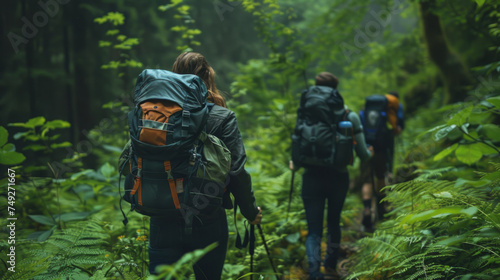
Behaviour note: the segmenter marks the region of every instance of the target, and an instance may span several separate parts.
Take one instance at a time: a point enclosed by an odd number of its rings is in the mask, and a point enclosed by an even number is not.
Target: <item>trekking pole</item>
[[[254,225],[250,225],[250,233],[249,244],[250,262],[250,280],[253,280],[253,263],[255,247],[255,227]]]
[[[267,243],[264,236],[262,228],[260,224],[257,224],[258,229],[262,240],[264,244],[265,249],[274,273],[275,273],[276,279],[279,280],[278,274],[275,267],[272,259],[270,253],[269,249],[267,245]]]
[[[374,165],[372,162],[371,167],[371,172],[372,192],[373,193],[372,198],[372,202],[370,203],[373,203],[373,199],[375,199],[375,201],[376,209],[372,209],[372,204],[370,207],[370,220],[372,220],[372,211],[373,211],[378,214],[378,210],[377,212],[378,206],[378,195],[377,188],[375,184]],[[374,224],[378,217],[375,214],[375,218],[376,217],[372,223]]]
[[[294,183],[295,172],[293,169],[292,172],[291,183],[289,195],[289,200],[287,212],[286,217],[286,222],[288,221],[288,217],[290,210],[291,203],[293,191]]]

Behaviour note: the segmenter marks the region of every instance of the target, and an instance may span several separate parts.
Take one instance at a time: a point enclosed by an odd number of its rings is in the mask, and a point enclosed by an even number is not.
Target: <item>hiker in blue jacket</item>
[[[340,217],[349,186],[349,177],[347,166],[337,169],[330,167],[306,167],[303,175],[302,186],[302,195],[308,228],[308,233],[306,241],[306,253],[309,266],[308,270],[310,279],[337,279],[338,273],[336,269],[339,252],[341,236]],[[363,131],[360,120],[357,114],[353,112],[348,112],[346,118],[351,122],[355,141],[354,148],[358,157],[365,161],[371,157],[372,151],[366,146]],[[323,72],[316,76],[315,81],[316,86],[330,87],[336,89],[338,84],[338,78],[331,73]],[[327,248],[324,263],[325,273],[321,273],[321,244],[324,220],[324,210],[327,202]],[[293,161],[290,161],[290,169],[294,169]]]
[[[156,266],[164,264],[172,264],[179,260],[185,253],[206,247],[214,242],[218,242],[218,246],[203,257],[194,266],[194,272],[197,280],[220,280],[225,259],[228,239],[228,228],[225,210],[221,207],[214,213],[209,215],[199,214],[200,219],[194,219],[192,234],[185,234],[185,220],[181,217],[151,217],[150,224],[149,257],[150,262],[149,267],[150,273],[154,274]],[[231,153],[231,167],[229,175],[229,184],[226,189],[235,196],[235,203],[239,206],[244,217],[249,220],[251,224],[260,224],[262,217],[261,208],[256,206],[256,202],[251,185],[251,177],[244,167],[246,160],[246,154],[234,112],[226,108],[225,100],[218,90],[215,84],[215,72],[201,53],[187,52],[181,54],[175,61],[172,71],[179,74],[195,74],[203,80],[208,90],[208,101],[215,104],[210,112],[206,129],[207,133],[214,135],[223,141]]]

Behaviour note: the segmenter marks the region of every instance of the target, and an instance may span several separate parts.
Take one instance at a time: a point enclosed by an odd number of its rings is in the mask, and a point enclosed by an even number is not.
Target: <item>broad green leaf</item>
[[[48,239],[57,227],[55,224],[51,229],[44,232],[40,235],[39,236],[37,240],[38,242],[42,242]]]
[[[451,193],[447,192],[441,192],[439,193],[433,194],[437,197],[450,198],[454,197],[453,196]]]
[[[462,235],[458,236],[456,236],[450,237],[435,243],[433,246],[450,246],[463,243],[466,239],[467,238]]]
[[[498,237],[500,233],[498,229],[493,227],[486,227],[479,230],[479,234],[481,237],[485,237],[498,238]]]
[[[39,144],[32,144],[34,145],[29,145],[23,148],[23,151],[28,150],[36,151],[45,150],[47,149],[47,147]]]
[[[458,146],[458,143],[456,143],[452,145],[443,150],[436,155],[434,157],[434,161],[436,161],[440,160],[450,154],[454,151],[455,151]]]
[[[496,125],[492,124],[485,124],[483,125],[482,125],[480,130],[479,131],[480,133],[490,140],[496,142],[500,142],[500,127]]]
[[[485,186],[489,184],[491,184],[492,181],[487,179],[480,179],[482,180],[474,181],[467,181],[468,184],[475,187],[481,187]]]
[[[498,97],[488,98],[489,99],[485,100],[497,108],[500,108],[500,96],[496,96]]]
[[[73,181],[77,180],[82,176],[83,176],[93,173],[94,171],[90,169],[85,169],[87,170],[84,170],[80,172],[76,173],[71,176],[71,180],[73,180]]]
[[[44,124],[46,120],[45,117],[41,116],[40,117],[36,117],[31,119],[26,123],[26,127],[30,128],[34,128],[40,126]]]
[[[43,127],[45,130],[45,128],[52,129],[64,128],[68,128],[71,126],[69,122],[61,120],[54,120],[46,123]]]
[[[2,126],[0,126],[0,147],[2,147],[7,143],[8,139],[8,131]]]
[[[112,22],[112,24],[116,26],[119,25],[123,25],[124,23],[125,18],[123,14],[118,12],[108,12],[107,16],[108,21]]]
[[[17,140],[23,137],[29,133],[30,132],[19,132],[15,134],[14,134],[13,138],[16,140]]]
[[[28,128],[32,129],[38,126],[40,126],[44,124],[46,120],[43,116],[38,116],[40,117],[36,117],[29,120],[25,123],[10,123],[9,126],[20,127]]]
[[[68,147],[70,147],[73,145],[69,142],[65,141],[66,142],[58,143],[54,143],[49,146],[53,149]]]
[[[462,178],[458,178],[455,182],[454,188],[455,187],[461,187],[470,181]]]
[[[5,152],[14,152],[15,150],[15,145],[11,143],[9,143],[7,144],[2,147],[2,151]]]
[[[451,131],[455,130],[457,126],[455,125],[451,125],[440,129],[434,134],[434,138],[437,142],[438,141],[446,137]]]
[[[469,123],[465,123],[462,125],[461,126],[462,131],[463,131],[467,134],[469,133],[468,128],[470,125]]]
[[[483,155],[482,151],[475,146],[476,145],[461,145],[456,149],[455,154],[456,155],[458,160],[466,164],[470,165],[480,160]]]
[[[434,210],[430,210],[420,213],[412,215],[409,215],[404,218],[402,222],[405,223],[414,223],[419,222],[426,221],[432,218],[438,218],[454,214],[458,214],[462,213],[463,209],[461,207],[455,206],[453,207],[446,207]]]
[[[21,153],[11,151],[7,152],[3,151],[1,152],[0,153],[0,164],[7,165],[16,165],[21,163],[26,159],[24,155]]]
[[[464,139],[471,141],[476,141],[474,140],[479,138],[479,137],[478,133],[475,131],[468,131],[465,129],[463,130],[469,133],[463,135]]]
[[[73,212],[69,213],[65,213],[60,216],[61,221],[65,222],[78,220],[82,220],[86,218],[90,215],[90,212]],[[56,219],[57,221],[57,218]]]
[[[39,223],[46,225],[56,225],[55,221],[50,217],[41,215],[28,215],[31,219]]]
[[[476,150],[477,149],[479,150],[484,154],[482,155],[496,154],[499,152],[492,147],[484,143],[478,142],[480,143],[476,143],[472,144]]]
[[[465,123],[466,123],[474,107],[470,106],[460,111],[453,116],[447,123],[447,125],[451,126],[452,125],[461,126]]]
[[[497,170],[497,171],[489,173],[483,176],[482,179],[493,180],[498,180],[500,177],[500,170]]]
[[[103,148],[106,150],[111,152],[122,153],[122,148],[117,147],[115,146],[107,145],[103,145]]]
[[[127,37],[128,36],[122,35],[118,35],[117,38],[117,40],[122,41],[124,41]]]
[[[441,129],[445,127],[447,127],[447,125],[445,124],[441,125],[440,125],[428,130],[421,133],[416,137],[417,139],[428,133],[432,133],[433,132]]]
[[[472,216],[476,214],[478,210],[478,208],[474,206],[470,207],[466,209],[462,209],[461,213],[463,213],[469,216]]]
[[[490,118],[492,114],[490,111],[482,110],[480,111],[476,110],[472,112],[469,117],[469,122],[472,124],[480,124],[487,123]]]
[[[299,241],[300,237],[300,233],[299,232],[295,232],[297,233],[289,234],[286,238],[286,240],[291,243],[297,243]]]
[[[120,31],[117,29],[111,29],[113,30],[108,30],[106,33],[106,35],[111,36],[118,34]]]
[[[485,0],[475,0],[476,4],[477,2],[478,8],[481,8],[485,2]]]
[[[111,178],[115,172],[116,171],[114,167],[111,164],[107,163],[100,168],[100,171],[104,177],[109,178]]]

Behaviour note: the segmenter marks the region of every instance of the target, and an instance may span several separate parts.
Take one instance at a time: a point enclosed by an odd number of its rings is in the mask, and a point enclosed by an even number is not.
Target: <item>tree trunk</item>
[[[34,67],[34,39],[33,37],[26,45],[25,55],[26,59],[26,64],[27,72],[26,81],[29,98],[29,114],[31,118],[35,117],[39,115],[38,111],[36,107],[37,102],[36,99],[37,93],[36,95],[35,79],[33,78],[32,71]],[[26,3],[26,1],[22,1],[22,12],[23,16],[29,18]]]
[[[72,87],[72,83],[68,83],[71,81],[70,59],[69,30],[68,25],[64,24],[62,29],[63,35],[63,42],[64,64],[64,69],[67,81],[65,87],[67,106],[68,120],[71,124],[70,135],[71,142],[76,145],[77,144],[79,128],[77,122],[77,111],[75,91]],[[68,10],[64,10],[64,15],[63,13],[64,21],[62,22],[70,22],[70,13]]]
[[[447,104],[462,101],[467,97],[467,91],[472,89],[474,82],[467,68],[460,59],[459,56],[451,51],[447,42],[439,17],[432,11],[436,6],[436,0],[421,0],[419,3],[420,15],[423,26],[424,36],[426,43],[428,52],[431,59],[438,67],[443,81],[445,92],[444,103]]]
[[[93,58],[88,56],[87,48],[88,44],[87,31],[87,19],[84,11],[79,8],[81,1],[75,1],[72,5],[72,40],[73,44],[72,46],[74,84],[74,92],[72,96],[76,97],[76,108],[77,110],[75,122],[78,128],[78,133],[76,136],[76,140],[82,140],[84,131],[89,131],[93,123],[90,107],[90,97],[89,82],[88,80],[90,76],[89,65]]]

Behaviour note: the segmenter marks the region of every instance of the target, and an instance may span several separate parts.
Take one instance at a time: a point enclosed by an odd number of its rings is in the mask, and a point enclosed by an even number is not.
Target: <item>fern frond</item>
[[[83,275],[89,276],[92,271],[108,262],[104,257],[109,252],[101,248],[108,244],[109,234],[97,223],[93,221],[83,221],[85,222],[74,223],[71,227],[55,232],[48,240],[43,243],[43,249],[32,250],[33,255],[44,256],[47,258],[48,267],[44,273],[38,275],[33,279],[54,279],[77,278]]]

